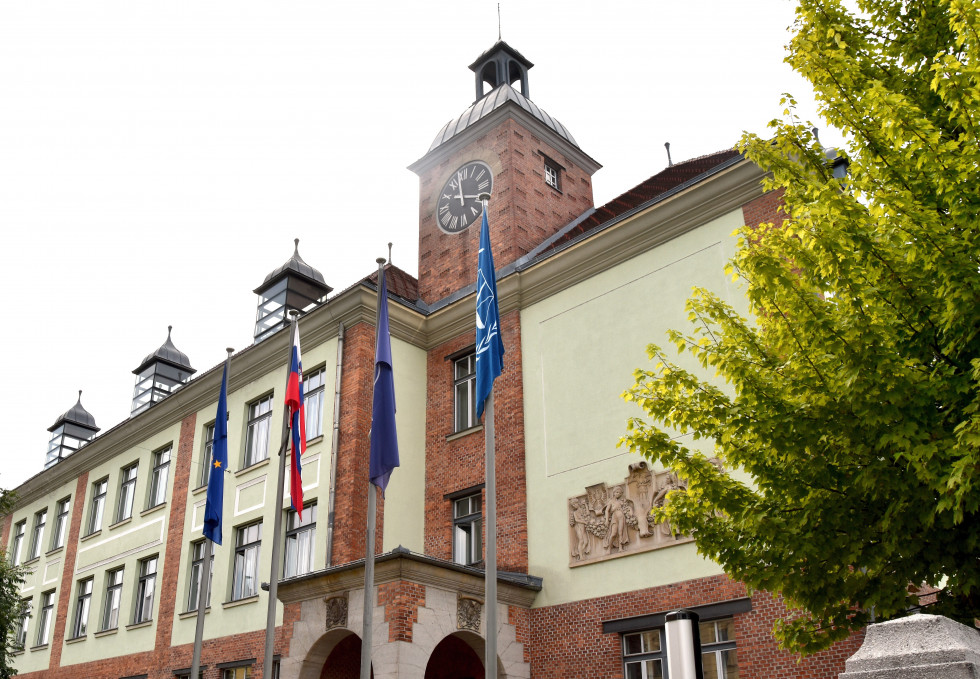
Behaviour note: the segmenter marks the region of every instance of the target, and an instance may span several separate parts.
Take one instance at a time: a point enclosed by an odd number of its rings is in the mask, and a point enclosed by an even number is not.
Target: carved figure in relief
[[[572,556],[580,560],[586,556],[590,551],[590,541],[588,528],[591,521],[591,517],[584,501],[573,497],[570,501],[570,506],[569,523],[574,528],[577,544],[572,547]]]
[[[602,513],[607,528],[604,543],[604,547],[611,549],[615,544],[620,552],[625,551],[625,545],[629,543],[629,537],[627,531],[627,518],[626,514],[628,510],[623,499],[623,489],[620,485],[613,488],[612,497],[607,500]]]
[[[672,471],[666,475],[664,484],[653,499],[652,506],[661,508],[664,507],[668,500],[668,494],[673,491],[682,489],[684,487],[677,476]],[[672,527],[668,521],[664,521],[660,525],[661,534],[665,537],[671,538],[674,537]]]
[[[649,522],[652,503],[651,494],[653,483],[653,475],[645,461],[640,461],[629,466],[630,474],[628,483],[633,487],[633,496],[637,503],[637,529],[641,538],[650,537],[652,533]]]

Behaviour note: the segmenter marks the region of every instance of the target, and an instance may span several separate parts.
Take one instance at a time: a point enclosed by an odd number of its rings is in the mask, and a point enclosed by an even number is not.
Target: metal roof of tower
[[[257,288],[252,292],[259,294],[280,278],[291,273],[310,280],[320,286],[327,288],[326,293],[332,291],[331,287],[327,285],[323,276],[318,270],[306,263],[298,253],[298,244],[299,240],[297,237],[294,241],[294,253],[284,264],[274,270],[264,278],[263,284]]]
[[[132,373],[139,374],[152,363],[156,362],[160,362],[168,364],[180,369],[186,370],[190,375],[197,371],[191,367],[188,356],[176,348],[171,339],[172,326],[168,326],[168,336],[165,342],[155,351],[145,357],[139,366]]]
[[[80,389],[78,399],[74,406],[57,418],[56,422],[52,426],[48,428],[48,431],[53,431],[65,423],[73,423],[92,430],[95,432],[99,431],[94,418],[81,404],[80,400],[82,392]]]

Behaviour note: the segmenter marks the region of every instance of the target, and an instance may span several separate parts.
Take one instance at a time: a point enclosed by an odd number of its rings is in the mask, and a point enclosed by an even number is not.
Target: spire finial
[[[392,249],[393,243],[389,241],[388,246],[388,262],[391,263],[392,257]]]
[[[671,167],[673,165],[670,153],[670,144],[669,142],[665,142],[664,146],[665,146],[668,158],[668,167]]]
[[[82,394],[82,390],[80,389],[78,393],[78,402],[80,403],[81,396]]]
[[[498,13],[498,41],[502,39],[501,19],[500,4],[498,1],[497,5]]]
[[[298,248],[299,238],[295,238],[294,241],[294,254],[298,256]]]

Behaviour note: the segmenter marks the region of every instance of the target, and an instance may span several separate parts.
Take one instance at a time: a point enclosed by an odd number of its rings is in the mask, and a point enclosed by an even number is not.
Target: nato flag
[[[227,430],[227,379],[228,363],[226,362],[224,368],[214,429],[208,486],[207,490],[203,534],[213,542],[220,545],[222,541],[222,518],[224,473],[227,466],[228,451]]]
[[[370,481],[381,490],[383,494],[393,469],[399,466],[399,458],[395,417],[395,400],[388,314],[387,292],[384,272],[382,268],[379,272],[378,315],[372,421],[370,440]]]
[[[484,207],[482,220],[478,258],[476,313],[476,394],[477,419],[482,418],[485,402],[492,390],[494,381],[502,372],[504,349],[500,332],[500,324],[495,277],[486,211]]]

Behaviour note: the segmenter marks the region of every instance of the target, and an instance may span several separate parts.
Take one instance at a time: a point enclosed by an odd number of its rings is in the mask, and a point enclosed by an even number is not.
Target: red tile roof
[[[685,183],[739,155],[737,149],[729,149],[684,161],[670,166],[602,206],[586,219],[554,241],[545,251],[551,251],[640,205]]]
[[[419,299],[417,279],[395,266],[388,264],[385,268],[387,288],[389,293],[397,296],[411,302],[415,302]],[[373,285],[377,287],[378,275],[376,271],[365,279]]]

